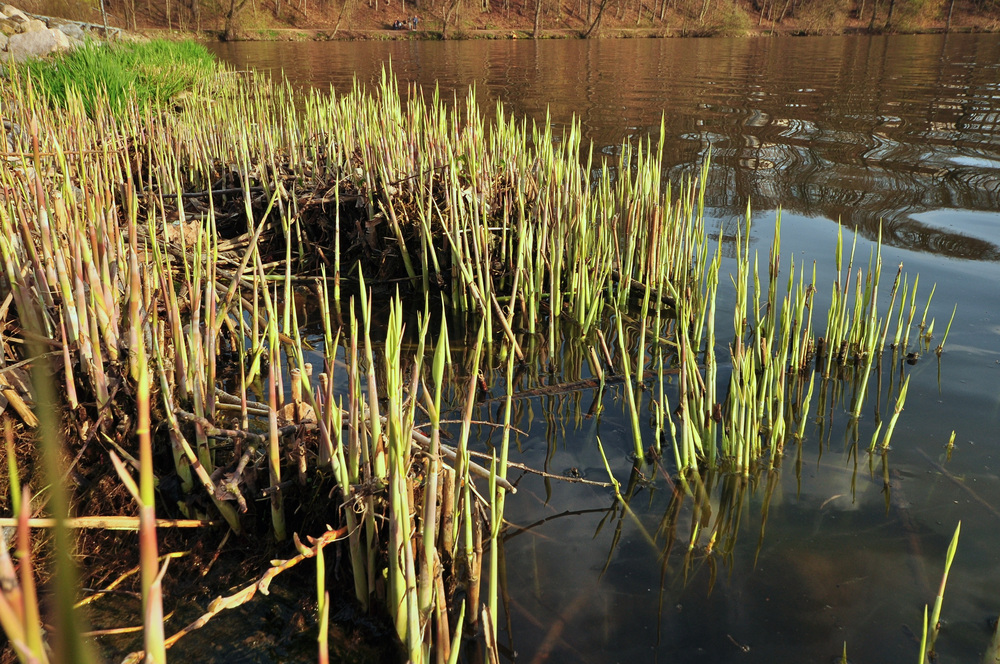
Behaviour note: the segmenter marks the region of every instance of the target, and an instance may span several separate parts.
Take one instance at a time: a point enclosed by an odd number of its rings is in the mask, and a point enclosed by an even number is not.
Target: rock
[[[108,41],[113,41],[125,43],[143,43],[148,41],[148,38],[142,35],[121,30],[111,32],[107,36]]]
[[[55,28],[46,28],[46,31],[50,33],[57,44],[57,50],[63,51],[68,50],[73,47],[72,46],[69,36],[60,30]]]
[[[5,36],[9,36],[21,33],[20,25],[16,22],[6,17],[0,17],[0,32]]]
[[[7,120],[3,120],[3,128],[6,140],[5,143],[7,152],[12,153],[26,150],[27,147],[25,138],[22,129],[17,123]]]
[[[51,18],[48,22],[48,27],[59,30],[69,37],[82,42],[85,38],[85,33],[83,29],[78,23],[56,18]]]
[[[0,8],[0,13],[6,18],[11,18],[18,17],[22,19],[27,19],[26,15],[19,9],[11,5],[2,5]]]
[[[0,0],[0,51],[6,51],[7,55],[0,55],[0,62],[9,59],[18,62],[76,48],[91,39],[96,43],[107,41],[147,41],[143,37],[115,28],[103,28],[95,24],[45,16],[34,17],[23,12],[19,9]]]
[[[12,60],[23,61],[32,57],[38,57],[69,48],[68,38],[58,29],[45,29],[11,36],[9,40],[7,50]]]
[[[22,32],[26,33],[40,31],[49,29],[45,22],[34,18],[28,18],[22,25]]]
[[[28,17],[22,14],[16,14],[9,17],[8,16],[8,20],[17,27],[17,31],[20,33],[25,31],[24,27],[28,20]]]

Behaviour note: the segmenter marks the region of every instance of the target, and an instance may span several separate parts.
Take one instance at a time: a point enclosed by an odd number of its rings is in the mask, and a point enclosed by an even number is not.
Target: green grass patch
[[[55,108],[65,108],[70,90],[76,90],[80,95],[88,115],[92,117],[95,103],[99,96],[106,95],[112,109],[120,113],[127,100],[143,103],[148,100],[157,105],[165,103],[182,91],[192,89],[196,83],[209,77],[218,67],[217,62],[204,46],[190,41],[178,42],[155,40],[143,43],[125,44],[89,44],[51,59],[30,61],[25,64],[26,70],[40,96]]]

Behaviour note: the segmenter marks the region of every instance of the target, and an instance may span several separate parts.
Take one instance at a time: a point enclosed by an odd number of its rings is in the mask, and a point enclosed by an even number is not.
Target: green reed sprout
[[[956,553],[962,523],[959,520],[947,551],[944,569],[932,612],[930,622],[930,635],[925,649],[923,643],[921,650],[927,653],[932,660],[936,658],[934,650],[941,627],[940,617],[944,594],[950,570]],[[927,624],[925,614],[925,625]]]

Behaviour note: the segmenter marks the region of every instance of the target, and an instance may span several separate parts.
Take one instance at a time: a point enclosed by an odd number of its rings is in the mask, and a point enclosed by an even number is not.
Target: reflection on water
[[[928,318],[936,318],[936,345],[955,303],[959,309],[941,362],[927,352],[912,366],[887,352],[882,370],[868,385],[869,403],[857,424],[849,424],[851,390],[831,385],[818,401],[800,446],[787,450],[779,469],[752,477],[702,476],[691,495],[675,492],[670,465],[642,477],[632,473],[630,428],[621,385],[533,395],[515,402],[516,450],[511,459],[548,473],[607,479],[595,439],[599,436],[632,510],[621,510],[608,489],[525,474],[507,503],[500,640],[509,662],[832,662],[847,648],[851,662],[916,662],[923,604],[933,603],[948,541],[960,518],[963,535],[945,599],[940,661],[979,661],[990,638],[989,621],[1000,612],[1000,519],[1000,461],[996,433],[1000,428],[1000,260],[1000,37],[991,34],[911,37],[848,37],[803,39],[229,44],[212,47],[231,62],[282,69],[296,82],[347,89],[354,74],[370,83],[389,59],[401,82],[440,83],[441,95],[461,94],[474,82],[483,105],[501,100],[514,115],[566,124],[574,113],[603,154],[617,154],[621,142],[665,131],[670,182],[695,174],[711,149],[712,160],[706,204],[725,245],[750,199],[756,216],[750,240],[765,258],[776,206],[784,208],[781,251],[808,269],[817,260],[816,312],[828,308],[837,219],[859,228],[858,263],[863,265],[882,226],[885,284],[899,263],[920,278],[921,300],[937,284]],[[585,351],[567,342],[551,376],[545,340],[521,339],[533,360],[519,370],[515,391],[592,376]],[[869,440],[890,415],[904,372],[911,378],[905,410],[895,430],[888,468],[866,454]],[[477,451],[489,452],[501,434],[484,425],[475,431]],[[473,419],[497,422],[500,401],[482,399]],[[957,445],[944,475],[937,464],[953,430]],[[498,397],[506,383],[488,361],[486,378]],[[734,296],[720,290],[719,321],[731,316]],[[718,356],[728,356],[727,339],[719,339]],[[642,394],[644,419],[653,394]],[[455,372],[464,364],[456,349]]]
[[[940,475],[922,447],[936,454],[944,440],[922,440],[913,431],[932,426],[916,412],[891,460],[867,455],[868,442],[878,421],[889,418],[904,375],[927,378],[927,364],[908,365],[897,353],[886,353],[863,421],[851,422],[846,412],[853,389],[850,379],[824,382],[803,444],[790,446],[778,467],[743,476],[711,473],[687,476],[689,491],[682,490],[667,455],[659,467],[634,468],[629,457],[630,434],[621,386],[609,385],[605,391],[578,380],[590,374],[587,361],[567,342],[558,376],[538,369],[549,364],[544,345],[525,339],[528,363],[515,382],[514,426],[518,429],[516,461],[556,474],[599,480],[608,478],[595,442],[600,436],[630,510],[623,509],[609,490],[510,471],[519,493],[506,504],[509,523],[503,539],[506,587],[501,641],[511,659],[533,662],[833,662],[847,642],[852,661],[909,662],[918,652],[920,609],[936,595],[950,530],[959,517],[980,534],[995,527],[995,512],[954,507],[955,500],[967,504],[971,494]],[[940,647],[957,661],[972,661],[988,643],[987,614],[997,609],[966,604],[980,588],[967,578],[949,588],[951,618],[965,629]],[[497,422],[499,397],[481,400],[473,420]],[[499,434],[483,425],[477,439],[488,454]],[[487,379],[499,396],[506,379],[488,370]],[[997,478],[989,476],[980,486],[994,496],[1000,494]],[[997,569],[977,578],[986,586],[997,588]],[[976,543],[964,542],[966,562],[974,566]],[[668,399],[677,403],[677,384],[668,385]]]
[[[621,141],[658,133],[662,117],[666,136],[665,157],[671,182],[696,174],[711,149],[712,163],[706,204],[722,215],[742,215],[749,199],[757,213],[780,207],[803,215],[838,220],[876,239],[881,222],[884,241],[890,244],[959,258],[998,260],[998,244],[914,221],[914,215],[941,209],[1000,210],[1000,39],[995,34],[937,36],[654,40],[230,44],[212,45],[216,53],[236,65],[282,70],[295,82],[347,90],[355,73],[362,82],[374,82],[389,61],[402,84],[414,82],[430,90],[437,81],[442,94],[462,97],[473,83],[484,106],[502,100],[508,112],[542,122],[549,112],[554,123],[565,125],[575,113],[588,136],[603,153],[616,153]]]

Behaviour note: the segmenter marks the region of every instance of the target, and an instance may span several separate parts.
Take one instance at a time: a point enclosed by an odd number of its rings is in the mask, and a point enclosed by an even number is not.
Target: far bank
[[[106,0],[106,19],[95,6],[82,0],[27,0],[24,9],[28,12],[111,25],[165,38],[272,41],[463,39],[642,38],[773,35],[906,34],[949,32],[995,32],[1000,30],[1000,4],[992,0],[503,0],[422,0],[418,2],[371,0],[302,0],[292,3],[279,0],[180,0],[170,3],[137,3],[133,0]],[[417,30],[410,29],[415,18]]]

